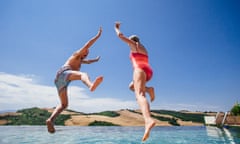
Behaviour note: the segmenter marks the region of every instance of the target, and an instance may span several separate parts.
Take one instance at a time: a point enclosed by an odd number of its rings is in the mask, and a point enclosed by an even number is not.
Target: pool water
[[[49,134],[45,126],[0,126],[0,144],[142,144],[141,139],[144,131],[144,127],[114,127],[116,126],[108,127],[97,127],[63,126],[57,126],[56,129],[57,130],[55,134]],[[240,144],[240,135],[238,131],[232,131],[225,129],[221,129],[214,127],[153,127],[150,138],[143,144]]]

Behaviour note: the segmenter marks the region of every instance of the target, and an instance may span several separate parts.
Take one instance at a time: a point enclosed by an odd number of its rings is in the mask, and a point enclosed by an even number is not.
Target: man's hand
[[[98,61],[99,61],[100,57],[101,56],[97,56],[95,60]]]
[[[120,29],[120,24],[122,24],[118,21],[116,22],[115,23],[115,27],[118,29]]]
[[[103,33],[102,32],[102,27],[100,27],[98,33],[99,34]]]

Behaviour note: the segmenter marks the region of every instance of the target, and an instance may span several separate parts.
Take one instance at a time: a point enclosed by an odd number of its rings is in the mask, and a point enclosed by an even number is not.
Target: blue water
[[[49,134],[45,126],[0,126],[0,144],[142,144],[141,139],[144,131],[144,127],[97,127],[63,126],[57,126],[56,128],[57,130],[55,134]],[[238,132],[225,129],[219,129],[215,127],[153,127],[150,138],[143,144],[240,144],[240,135]]]

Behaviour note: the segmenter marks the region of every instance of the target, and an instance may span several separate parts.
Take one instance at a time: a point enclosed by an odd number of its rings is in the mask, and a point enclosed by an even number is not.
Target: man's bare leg
[[[59,96],[60,98],[61,104],[57,106],[51,115],[46,121],[46,123],[48,130],[49,133],[54,133],[55,131],[54,125],[54,121],[59,114],[68,106],[67,90],[67,88],[64,88],[59,95],[61,96]]]
[[[54,133],[55,131],[54,125],[52,121],[49,119],[47,119],[46,122],[47,128],[49,133]]]
[[[103,81],[103,77],[101,76],[97,77],[94,82],[91,82],[89,77],[87,73],[76,71],[75,71],[69,76],[69,80],[80,80],[88,87],[90,91],[94,91],[101,82]]]
[[[91,90],[89,91],[94,91],[97,87],[103,80],[103,77],[101,76],[99,77],[96,78],[96,79],[92,84],[89,89]]]

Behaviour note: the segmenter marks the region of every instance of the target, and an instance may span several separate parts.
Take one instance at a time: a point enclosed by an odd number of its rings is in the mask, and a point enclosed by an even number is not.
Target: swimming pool
[[[57,130],[55,134],[49,134],[45,126],[0,126],[0,144],[64,144],[137,144],[141,143],[141,138],[144,131],[144,127],[97,127],[63,126],[57,126],[56,129]],[[154,127],[151,133],[150,138],[144,143],[149,144],[240,144],[240,134],[235,131],[230,131],[225,129],[221,129],[214,127]]]

